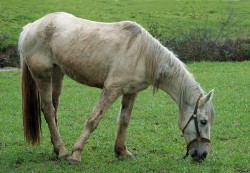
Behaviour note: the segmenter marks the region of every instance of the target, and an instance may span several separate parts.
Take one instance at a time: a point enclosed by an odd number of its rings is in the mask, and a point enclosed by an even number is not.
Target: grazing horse
[[[204,160],[209,152],[210,146],[210,133],[212,122],[214,118],[214,111],[212,102],[213,90],[206,95],[194,78],[187,70],[185,66],[173,53],[163,46],[155,39],[143,28],[139,25],[133,22],[125,21],[114,23],[106,23],[96,22],[78,18],[70,14],[60,12],[56,12],[45,16],[25,26],[20,35],[19,44],[19,48],[22,66],[22,101],[24,134],[27,142],[33,145],[40,143],[41,117],[41,111],[42,111],[49,128],[52,143],[54,147],[54,151],[58,154],[58,158],[67,158],[70,163],[80,162],[82,149],[90,135],[97,127],[105,113],[118,97],[122,96],[118,130],[115,142],[114,149],[115,153],[118,158],[133,158],[133,156],[126,147],[126,134],[133,106],[138,92],[144,90],[152,84],[154,93],[158,88],[164,91],[175,101],[179,108],[179,119],[178,124],[183,133],[187,146],[187,154],[198,160]],[[62,91],[63,77],[65,74],[77,82],[93,87],[102,88],[102,93],[89,118],[82,133],[73,148],[72,155],[69,156],[63,142],[60,137],[57,125],[57,114],[59,98]]]

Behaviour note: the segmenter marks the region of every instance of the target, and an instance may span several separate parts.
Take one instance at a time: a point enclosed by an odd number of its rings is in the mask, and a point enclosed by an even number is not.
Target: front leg
[[[85,128],[82,134],[75,144],[73,150],[72,154],[68,159],[69,162],[72,163],[76,163],[81,161],[81,154],[84,145],[88,139],[90,135],[97,127],[100,121],[105,113],[108,109],[113,103],[120,95],[121,92],[118,89],[104,88],[102,92],[101,96],[92,113],[85,126]]]
[[[130,159],[134,159],[133,155],[127,150],[126,145],[126,138],[127,128],[129,124],[129,121],[131,116],[132,110],[136,97],[137,94],[136,93],[134,94],[127,94],[123,95],[121,106],[119,121],[119,125],[117,135],[115,142],[115,146],[114,149],[116,157],[120,158],[121,159],[126,159],[126,158]]]

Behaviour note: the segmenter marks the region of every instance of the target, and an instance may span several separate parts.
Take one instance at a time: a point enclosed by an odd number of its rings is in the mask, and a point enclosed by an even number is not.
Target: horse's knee
[[[99,123],[104,112],[102,111],[104,110],[100,110],[97,114],[94,114],[95,116],[92,115],[91,118],[90,117],[86,123],[86,128],[90,133],[94,131],[97,127]]]
[[[122,127],[126,127],[124,128],[128,127],[129,123],[129,119],[126,117],[120,117],[119,121],[119,125]]]
[[[93,120],[89,119],[86,124],[86,128],[88,129],[90,133],[94,131],[97,127],[98,126],[98,122],[95,120]]]

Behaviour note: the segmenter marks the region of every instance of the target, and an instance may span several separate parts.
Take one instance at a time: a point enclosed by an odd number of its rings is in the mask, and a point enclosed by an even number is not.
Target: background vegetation
[[[130,20],[135,21],[147,29],[166,46],[175,51],[183,61],[189,61],[213,60],[226,61],[241,61],[250,59],[250,47],[249,43],[250,23],[249,19],[250,11],[250,1],[246,0],[153,0],[93,0],[95,1],[87,0],[70,1],[66,0],[47,0],[39,1],[27,0],[23,1],[19,0],[9,0],[7,1],[0,1],[0,53],[0,67],[9,66],[18,66],[19,60],[17,56],[16,47],[17,42],[22,26],[34,21],[43,16],[49,13],[57,11],[63,11],[68,12],[80,17],[92,20],[107,22],[114,22],[122,20]]]
[[[84,149],[82,163],[78,165],[70,165],[65,161],[57,161],[52,151],[52,147],[47,126],[44,120],[42,126],[43,132],[41,145],[37,147],[31,147],[25,144],[23,137],[22,120],[21,114],[20,71],[10,72],[0,72],[0,101],[0,172],[122,172],[126,173],[135,172],[224,172],[230,173],[239,172],[250,172],[250,159],[249,140],[250,135],[249,114],[249,101],[250,95],[249,90],[250,82],[249,78],[250,70],[250,62],[232,63],[201,62],[189,64],[189,68],[206,92],[215,87],[214,103],[216,110],[216,119],[211,132],[212,148],[211,152],[206,161],[199,164],[195,163],[189,158],[186,160],[181,159],[185,153],[185,143],[177,124],[178,108],[168,95],[160,91],[153,97],[151,88],[139,94],[133,111],[127,139],[127,146],[136,157],[136,161],[123,161],[117,160],[114,156],[113,147],[116,131],[120,99],[116,101],[101,122],[97,130],[93,133]],[[62,137],[69,151],[72,149],[74,143],[81,133],[83,126],[99,96],[100,90],[80,85],[66,77],[64,81],[64,90],[61,97],[61,103],[59,109],[59,126]]]

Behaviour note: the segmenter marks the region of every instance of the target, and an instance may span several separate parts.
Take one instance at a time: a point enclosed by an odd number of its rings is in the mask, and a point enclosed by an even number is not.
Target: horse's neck
[[[174,57],[175,58],[171,60],[176,60],[176,61],[173,66],[173,61],[172,63],[171,61],[172,65],[166,64],[166,68],[164,71],[164,73],[160,79],[159,86],[159,88],[163,90],[169,94],[179,107],[181,109],[183,105],[184,101],[185,102],[192,104],[195,100],[195,99],[202,91],[201,89],[191,74],[187,71],[185,67],[178,59]]]
[[[147,69],[150,77],[150,81],[151,81],[154,88],[159,88],[168,93],[177,104],[180,109],[184,101],[188,102],[194,100],[197,95],[202,92],[200,88],[197,84],[193,77],[186,69],[183,63],[170,51],[159,43],[159,42],[148,35],[144,37],[151,39],[151,41],[146,40],[149,45],[146,50],[148,50],[147,55]]]
[[[171,97],[176,103],[180,108],[183,101],[184,101],[188,102],[190,98],[191,100],[193,95],[194,98],[197,94],[196,94],[198,87],[194,79],[190,78],[179,79],[177,78],[179,77],[171,79],[163,78],[159,88],[168,93]]]

